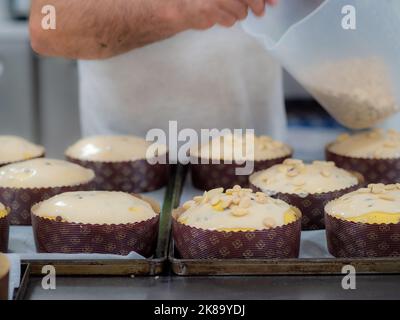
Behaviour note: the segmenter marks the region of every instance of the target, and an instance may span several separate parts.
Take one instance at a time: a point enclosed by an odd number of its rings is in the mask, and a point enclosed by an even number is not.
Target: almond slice
[[[236,206],[232,208],[231,209],[231,214],[236,217],[242,217],[248,214],[248,210],[244,208],[240,208]]]
[[[276,221],[272,217],[268,217],[263,220],[263,225],[267,228],[274,228],[276,225]]]

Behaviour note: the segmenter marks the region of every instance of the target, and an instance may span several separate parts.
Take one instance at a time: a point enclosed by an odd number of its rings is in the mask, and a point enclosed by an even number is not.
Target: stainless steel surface
[[[140,300],[151,299],[161,300],[188,299],[206,299],[210,300],[227,299],[246,299],[250,300],[261,299],[400,299],[400,276],[358,276],[356,280],[357,290],[344,290],[341,286],[341,276],[327,277],[320,277],[186,277],[97,278],[57,278],[57,290],[43,290],[41,286],[41,278],[33,278],[28,289],[26,299],[41,299],[136,299]]]

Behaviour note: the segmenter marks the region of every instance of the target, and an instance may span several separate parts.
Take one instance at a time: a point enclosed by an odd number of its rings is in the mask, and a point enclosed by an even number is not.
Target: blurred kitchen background
[[[80,137],[78,103],[78,83],[76,62],[62,59],[37,57],[30,48],[27,18],[29,13],[30,0],[0,0],[0,134],[15,134],[45,145],[50,157],[63,157],[63,150]],[[321,147],[344,129],[325,113],[322,108],[289,76],[285,75],[285,82],[289,128],[288,142],[297,150],[296,156],[308,160],[322,158],[323,154]]]

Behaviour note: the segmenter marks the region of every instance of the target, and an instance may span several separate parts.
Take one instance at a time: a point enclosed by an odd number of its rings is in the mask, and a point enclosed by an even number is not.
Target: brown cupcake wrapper
[[[400,223],[394,224],[368,224],[352,222],[336,218],[326,213],[326,232],[328,248],[329,252],[334,256],[338,258],[367,258],[390,257],[400,257]]]
[[[9,286],[9,273],[7,273],[2,277],[0,277],[0,301],[4,301],[8,300]]]
[[[11,225],[31,225],[31,207],[35,204],[59,194],[66,192],[93,190],[93,181],[89,181],[89,182],[77,185],[71,186],[40,188],[6,188],[0,187],[0,202],[4,204],[5,206],[10,208],[9,221]]]
[[[9,232],[9,225],[8,216],[4,216],[6,217],[0,218],[0,253],[6,253],[8,252]]]
[[[334,161],[336,165],[341,168],[352,171],[356,171],[360,173],[364,176],[366,184],[375,183],[382,183],[386,184],[399,183],[400,181],[400,159],[376,159],[356,158],[345,156],[339,155],[330,151],[328,146],[325,152],[327,161]]]
[[[236,168],[240,168],[245,166],[245,164],[239,165],[234,163],[230,164],[223,164],[225,163],[215,164],[211,163],[210,159],[208,164],[202,164],[202,159],[197,157],[198,164],[190,164],[192,181],[195,188],[202,190],[210,190],[222,187],[226,189],[233,187],[235,185],[239,185],[242,187],[249,187],[249,175],[241,175],[243,176],[236,175]],[[291,158],[292,154],[286,156],[273,159],[263,160],[254,162],[254,172],[264,170],[281,163],[286,159]]]
[[[42,154],[38,156],[26,159],[15,161],[5,163],[1,163],[0,161],[0,167],[1,167],[12,164],[21,162],[26,161],[32,160],[40,158],[44,158],[45,157],[45,153]]]
[[[302,213],[302,230],[316,230],[325,229],[324,209],[326,204],[332,200],[340,197],[345,194],[359,189],[363,184],[363,180],[361,176],[359,178],[360,183],[354,186],[330,192],[310,194],[305,197],[296,194],[280,193],[275,193],[270,196],[282,200],[291,205],[298,208]],[[251,183],[251,188],[255,191],[259,191],[263,192],[263,190]]]
[[[94,183],[96,190],[115,191],[121,191],[129,193],[142,193],[154,191],[162,188],[168,183],[169,173],[169,164],[157,164],[153,165],[149,164],[147,160],[142,160],[122,162],[107,162],[85,161],[66,156],[67,160],[82,166],[93,170],[96,175]]]
[[[36,247],[39,253],[43,253],[88,254],[92,253],[105,254],[127,255],[131,252],[135,252],[147,258],[154,254],[158,235],[159,215],[160,207],[154,200],[144,197],[136,195],[149,203],[158,214],[157,216],[148,220],[136,223],[106,225],[94,224],[72,223],[52,220],[36,216],[32,211],[32,224]]]
[[[176,218],[181,209],[178,209],[175,213],[172,221],[173,227],[173,235],[175,246],[181,258],[186,259],[275,259],[298,258],[300,246],[301,228],[301,222],[300,218],[296,221],[290,224],[270,229],[247,232],[242,231],[236,232],[226,232],[206,230],[188,226],[178,222]]]

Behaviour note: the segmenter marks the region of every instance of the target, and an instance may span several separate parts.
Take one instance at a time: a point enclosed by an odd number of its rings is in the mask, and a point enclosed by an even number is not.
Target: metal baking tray
[[[21,264],[21,272],[20,285],[16,290],[15,288],[14,293],[13,300],[24,300],[25,298],[30,279],[30,274],[31,270],[29,264],[25,263]]]
[[[247,275],[331,275],[342,274],[342,268],[346,265],[352,265],[358,274],[400,274],[400,258],[368,258],[346,259],[340,259],[332,257],[312,257],[293,259],[279,259],[273,260],[269,259],[238,259],[216,260],[203,260],[181,259],[175,249],[172,237],[171,236],[169,255],[169,260],[173,273],[180,276],[206,276]],[[174,192],[175,196],[181,199],[184,192],[184,188],[191,188],[186,178],[188,168],[180,166],[177,170],[175,186],[176,190]],[[186,195],[186,201],[190,195]],[[196,192],[200,194],[201,190]]]
[[[50,259],[42,260],[36,260],[22,259],[22,264],[29,264],[29,275],[38,276],[42,275],[42,268],[46,265],[53,265],[56,269],[57,275],[62,276],[128,276],[132,275],[139,276],[154,276],[163,273],[167,265],[168,257],[167,258],[171,223],[170,216],[174,205],[173,203],[174,199],[173,194],[175,189],[176,175],[177,171],[175,165],[171,169],[169,182],[164,195],[163,204],[160,216],[159,234],[157,243],[156,252],[152,258],[144,259],[127,259],[87,260],[75,259],[71,254],[71,259],[57,260]]]

